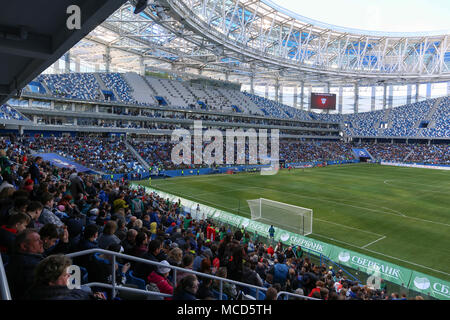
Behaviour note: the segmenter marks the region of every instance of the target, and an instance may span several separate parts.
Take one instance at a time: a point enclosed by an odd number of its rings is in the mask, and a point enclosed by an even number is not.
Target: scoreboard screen
[[[333,110],[336,110],[336,94],[322,93],[311,93],[311,109]]]

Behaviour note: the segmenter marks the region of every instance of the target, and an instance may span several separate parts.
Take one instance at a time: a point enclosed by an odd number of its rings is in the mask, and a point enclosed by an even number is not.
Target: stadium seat
[[[220,300],[220,292],[215,290],[212,290],[213,293],[215,298],[218,300]],[[228,296],[224,293],[222,293],[222,300],[228,300]]]
[[[134,276],[132,271],[130,270],[126,275],[127,283],[136,285],[139,289],[145,290],[146,288],[146,284],[145,280]]]

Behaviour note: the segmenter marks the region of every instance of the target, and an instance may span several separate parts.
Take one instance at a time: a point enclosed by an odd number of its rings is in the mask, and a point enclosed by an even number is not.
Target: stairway
[[[147,171],[149,171],[150,167],[149,165],[140,155],[133,147],[129,142],[125,140],[124,143],[127,148],[136,158]]]
[[[133,90],[131,94],[136,101],[148,104],[158,104],[153,94],[154,90],[150,88],[147,81],[142,77],[136,73],[132,72],[128,72],[124,74],[124,78],[132,89]]]

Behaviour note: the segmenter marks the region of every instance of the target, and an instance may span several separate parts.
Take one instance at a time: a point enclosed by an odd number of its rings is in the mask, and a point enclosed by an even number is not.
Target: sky
[[[396,32],[412,32],[450,30],[450,0],[270,0],[273,2],[300,15],[329,24],[344,27],[373,31]]]

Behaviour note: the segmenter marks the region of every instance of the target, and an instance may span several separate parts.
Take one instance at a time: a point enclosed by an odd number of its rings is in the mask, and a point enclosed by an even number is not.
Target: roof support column
[[[60,72],[59,59],[57,59],[53,65],[53,69],[55,74],[59,74]]]
[[[419,100],[419,83],[416,83],[416,86],[415,99],[416,104]]]
[[[65,73],[70,73],[70,51],[66,52],[65,57],[64,55],[65,63]]]
[[[447,95],[450,95],[450,81],[448,82],[447,83]]]
[[[338,106],[338,110],[339,114],[342,114],[343,110],[343,88],[341,84],[339,87],[339,93]]]
[[[390,85],[389,88],[388,106],[390,108],[394,107],[393,106],[393,85]]]
[[[254,85],[254,76],[251,76],[250,79],[250,93],[254,95],[255,94]]]
[[[293,107],[296,108],[298,107],[298,87],[296,84],[293,89],[294,89],[293,98]]]
[[[269,88],[268,84],[266,84],[265,89],[265,98],[268,99],[269,97]]]
[[[311,111],[311,99],[309,99],[308,104],[308,111]],[[313,89],[312,85],[309,86],[310,92],[309,98],[310,97],[313,90]]]
[[[373,86],[371,88],[371,111],[375,111],[376,107],[376,88],[377,87]]]
[[[387,105],[387,84],[385,83],[383,83],[383,110],[385,110]]]
[[[431,99],[431,94],[432,88],[431,83],[427,83],[426,90],[426,99]]]
[[[145,57],[141,56],[139,58],[139,73],[141,76],[145,76],[145,67],[144,58]]]
[[[110,63],[111,61],[110,48],[111,47],[107,46],[105,48],[104,63],[105,61],[105,70],[107,73],[110,72]]]
[[[282,103],[283,103],[283,87],[281,84],[279,87],[279,102]]]
[[[409,84],[407,86],[407,99],[406,104],[411,104],[412,96],[411,98],[412,90],[412,86],[413,85]]]
[[[75,71],[79,73],[80,71],[80,58],[78,55],[75,59]]]
[[[301,81],[301,86],[300,101],[300,109],[303,110],[304,110],[304,81]]]
[[[356,82],[354,85],[354,110],[353,110],[356,115],[359,111],[359,84]]]
[[[274,85],[275,93],[275,101],[278,102],[279,102],[279,87],[280,87],[279,83],[279,79],[276,79],[275,86]]]

